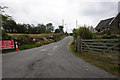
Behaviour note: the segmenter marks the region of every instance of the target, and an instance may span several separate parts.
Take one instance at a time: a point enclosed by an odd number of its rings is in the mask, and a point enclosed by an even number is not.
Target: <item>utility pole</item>
[[[62,25],[64,28],[64,18],[62,21]]]
[[[78,25],[77,24],[78,24],[77,21],[76,19],[76,28],[76,30]]]
[[[67,27],[65,23],[66,31],[67,33],[68,28]]]

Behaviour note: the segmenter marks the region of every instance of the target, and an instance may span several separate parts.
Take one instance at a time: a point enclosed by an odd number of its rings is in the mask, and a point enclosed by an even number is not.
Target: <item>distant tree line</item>
[[[6,33],[19,33],[34,34],[49,33],[54,33],[52,32],[59,33],[63,33],[64,31],[63,30],[63,26],[59,26],[59,28],[55,30],[54,31],[54,27],[52,23],[49,23],[45,25],[43,24],[39,24],[36,26],[33,24],[29,25],[31,24],[22,24],[18,23],[18,25],[11,16],[7,15],[2,15],[2,26]]]
[[[63,30],[63,26],[58,26],[59,28],[54,30],[54,27],[52,23],[49,23],[45,25],[43,24],[39,24],[36,26],[33,24],[29,25],[31,24],[23,24],[19,23],[17,24],[14,19],[10,16],[5,14],[6,15],[0,14],[0,17],[2,17],[2,22],[0,19],[0,23],[2,23],[2,25],[1,29],[2,29],[7,33],[19,33],[34,34],[49,33],[54,33],[52,32],[59,33],[63,33],[64,31]],[[4,9],[9,7],[3,6],[5,7],[0,6],[0,13],[4,13],[5,12]]]

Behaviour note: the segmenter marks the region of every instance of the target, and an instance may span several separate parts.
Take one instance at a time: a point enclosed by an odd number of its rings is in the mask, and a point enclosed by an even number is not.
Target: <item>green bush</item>
[[[0,31],[2,32],[2,40],[8,40],[12,39],[4,30]]]
[[[118,37],[116,38],[120,38],[120,34],[116,36]]]
[[[102,36],[98,35],[96,35],[96,39],[102,39]]]
[[[91,39],[95,37],[95,35],[88,29],[90,28],[84,27],[80,27],[79,29],[76,29],[76,31],[74,31],[73,35],[76,39],[77,36],[79,36],[83,39]]]
[[[97,39],[97,35],[95,34],[94,33],[92,39]]]
[[[75,30],[73,33],[74,40],[78,39],[77,38],[77,32]]]
[[[105,39],[109,38],[109,35],[105,34],[101,36],[103,37],[101,38]]]
[[[116,36],[118,35],[113,34],[109,35],[110,40],[111,39],[116,39],[120,37]]]

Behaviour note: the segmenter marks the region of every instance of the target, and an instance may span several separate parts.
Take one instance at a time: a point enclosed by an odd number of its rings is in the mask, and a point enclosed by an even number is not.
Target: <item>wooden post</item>
[[[77,53],[77,39],[75,39],[75,47]]]
[[[77,52],[81,53],[82,51],[82,46],[81,43],[82,45],[82,41],[80,37],[80,36],[78,36],[77,41]]]
[[[80,46],[80,40],[78,35],[77,39],[77,43],[76,48],[77,48],[77,52],[79,52]]]
[[[82,53],[82,39],[80,39],[80,53]]]

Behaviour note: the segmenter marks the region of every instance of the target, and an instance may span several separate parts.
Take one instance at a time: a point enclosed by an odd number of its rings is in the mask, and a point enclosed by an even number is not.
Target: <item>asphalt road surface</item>
[[[2,66],[3,74],[3,78],[114,78],[115,76],[91,64],[86,62],[80,58],[76,56],[70,51],[68,47],[70,42],[71,42],[72,38],[72,37],[69,36],[60,41],[46,45],[36,48],[26,50],[22,51],[15,52],[4,54],[3,53],[2,58],[3,62],[2,60],[3,65]]]

